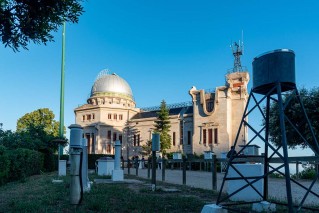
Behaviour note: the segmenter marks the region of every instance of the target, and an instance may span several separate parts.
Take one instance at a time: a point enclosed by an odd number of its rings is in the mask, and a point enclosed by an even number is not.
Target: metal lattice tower
[[[314,191],[313,187],[319,178],[318,171],[310,186],[308,186],[290,176],[288,142],[289,132],[286,131],[288,127],[297,133],[302,141],[308,145],[317,157],[319,154],[319,146],[313,129],[304,107],[303,103],[295,83],[295,55],[292,50],[284,49],[280,49],[262,55],[255,58],[253,62],[253,87],[249,96],[247,103],[238,131],[236,138],[233,144],[234,148],[230,152],[230,156],[217,201],[216,205],[220,205],[227,209],[236,211],[236,205],[256,203],[263,201],[268,201],[279,204],[286,205],[288,213],[298,212],[308,208],[304,204],[309,195],[319,198],[319,194]],[[286,203],[270,201],[268,194],[268,176],[274,173],[280,173],[285,179]],[[303,119],[310,137],[305,136],[306,132],[300,131],[299,124],[292,121],[287,114],[290,109],[290,104],[293,99],[299,106]],[[275,113],[279,119],[278,126],[281,134],[280,143],[277,147],[272,144],[270,140],[270,115]],[[264,155],[244,155],[246,148],[253,143],[258,138],[264,145]],[[253,136],[244,147],[238,148],[238,139],[242,128],[248,128],[252,132]],[[249,174],[247,167],[246,170],[240,169],[243,162],[261,162],[260,167],[262,171],[260,174]],[[247,122],[248,114],[259,113],[264,120],[263,125],[256,127]],[[292,195],[292,184],[296,187],[301,187],[304,191],[301,202],[294,202]],[[241,181],[241,185],[229,193],[225,197],[222,193],[226,183],[237,183]],[[236,200],[240,196],[246,193],[248,189],[250,193],[255,193],[254,200],[246,200],[235,203],[229,202]],[[277,110],[272,111],[271,104],[276,104]],[[261,190],[255,185],[259,183],[263,186]],[[317,212],[319,209],[310,209]]]
[[[243,55],[243,42],[239,41],[238,43],[236,42],[232,43],[231,46],[232,51],[234,58],[234,63],[233,72],[242,72],[243,70],[243,68],[241,64],[241,60],[240,59],[241,55]]]

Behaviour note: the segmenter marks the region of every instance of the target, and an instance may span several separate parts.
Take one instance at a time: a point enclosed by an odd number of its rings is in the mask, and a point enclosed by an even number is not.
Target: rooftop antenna
[[[242,32],[242,41],[239,40],[239,42],[234,42],[229,46],[231,47],[234,58],[234,63],[233,72],[241,72],[243,71],[243,67],[242,67],[240,59],[241,55],[243,55],[244,46],[243,39],[243,30]]]

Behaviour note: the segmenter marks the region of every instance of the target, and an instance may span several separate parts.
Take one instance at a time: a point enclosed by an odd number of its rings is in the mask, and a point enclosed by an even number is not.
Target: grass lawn
[[[89,193],[85,193],[81,205],[77,206],[73,206],[69,204],[69,177],[63,178],[64,183],[53,184],[51,180],[55,177],[54,173],[28,177],[24,182],[13,182],[0,187],[0,212],[200,212],[202,208],[206,203],[210,203],[216,199],[216,194],[213,194],[212,191],[192,188],[183,186],[167,184],[158,182],[160,187],[177,188],[181,192],[165,192],[161,190],[154,192],[151,191],[145,180],[143,184],[93,184],[91,191]],[[89,179],[98,178],[95,174]]]
[[[217,198],[217,193],[214,193],[210,190],[198,189],[185,186],[169,184],[158,181],[158,188],[174,188],[179,190],[179,192],[165,192],[161,189],[153,193],[150,189],[149,180],[141,179],[142,183],[136,183],[98,184],[93,184],[91,191],[89,193],[85,193],[81,204],[77,206],[69,204],[69,198],[70,184],[69,177],[62,178],[65,182],[53,184],[52,181],[55,177],[55,173],[49,173],[30,177],[21,182],[12,182],[0,187],[0,213],[5,212],[86,212],[109,212],[124,213],[128,212],[132,213],[147,212],[171,212],[175,213],[180,212],[200,212],[204,205],[208,203],[215,203]],[[235,211],[249,212],[251,209],[251,205],[244,205]],[[277,212],[287,212],[287,208],[277,205]],[[96,175],[90,175],[90,180],[103,178]],[[134,176],[126,176],[126,178],[135,179],[139,179]],[[314,212],[305,210],[301,212]]]

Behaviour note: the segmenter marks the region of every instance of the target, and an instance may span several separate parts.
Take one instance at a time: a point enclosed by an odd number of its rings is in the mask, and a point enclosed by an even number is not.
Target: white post
[[[122,171],[120,164],[121,166],[121,143],[118,139],[116,142],[115,140],[115,155],[114,166],[114,170],[112,172],[112,180],[115,181],[123,181],[124,177],[123,169]]]
[[[83,138],[82,139],[82,147],[83,151],[82,168],[82,181],[83,189],[85,192],[90,191],[90,184],[88,176],[88,154],[87,139]]]
[[[80,174],[81,154],[83,158],[82,147],[82,137],[83,131],[81,126],[76,124],[71,124],[73,125],[69,126],[70,130],[70,159],[71,165],[70,174],[71,178],[70,185],[70,203],[77,205],[81,203],[82,197],[83,188],[81,186],[80,180],[80,176],[83,176]]]

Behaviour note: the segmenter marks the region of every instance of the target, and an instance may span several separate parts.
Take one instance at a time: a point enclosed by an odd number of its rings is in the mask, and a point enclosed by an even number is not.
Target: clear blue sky
[[[318,86],[319,78],[318,70],[319,64],[319,1],[315,0],[298,1],[290,0],[276,0],[260,1],[254,0],[214,1],[160,0],[156,1],[144,0],[89,0],[84,2],[85,13],[81,16],[78,24],[67,24],[66,41],[65,126],[74,123],[74,108],[86,102],[92,85],[100,70],[107,68],[124,78],[131,86],[137,105],[141,107],[158,105],[163,98],[169,103],[190,101],[188,91],[193,85],[201,89],[215,88],[224,84],[226,70],[233,66],[233,57],[229,46],[231,42],[241,39],[241,32],[244,31],[245,54],[242,58],[242,64],[252,71],[251,65],[253,58],[262,53],[273,49],[286,48],[294,50],[296,54],[296,71],[297,85],[309,88]],[[53,110],[58,121],[59,117],[60,71],[61,61],[61,31],[54,33],[55,42],[47,45],[30,45],[28,51],[22,49],[18,54],[1,44],[0,52],[1,90],[0,123],[4,124],[3,128],[15,130],[17,119],[27,113],[40,108],[47,107]]]

